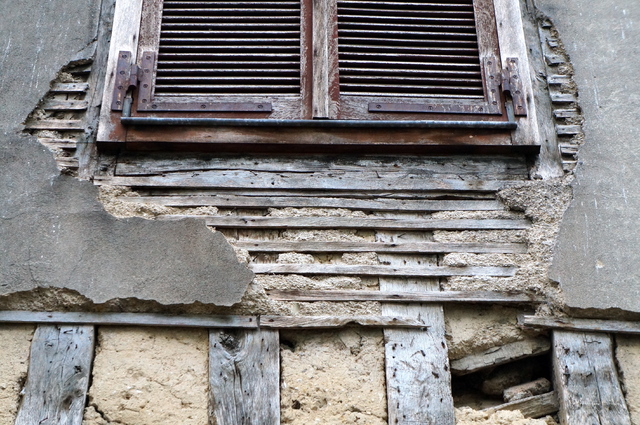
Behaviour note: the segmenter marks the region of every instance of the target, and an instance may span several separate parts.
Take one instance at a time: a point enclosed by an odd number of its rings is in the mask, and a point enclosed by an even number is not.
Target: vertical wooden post
[[[219,425],[280,425],[280,372],[279,333],[274,330],[210,330],[209,366],[210,386],[210,403],[209,410],[212,423]]]
[[[312,0],[312,38],[312,81],[312,117],[322,119],[335,118],[332,109],[332,102],[337,86],[337,44],[333,39],[337,39],[337,5],[335,1],[329,0]]]
[[[393,329],[384,329],[388,409],[388,424],[393,425],[451,425],[455,423],[448,354],[445,338],[445,329],[443,309],[441,305],[401,304],[382,304],[382,314],[422,320],[429,328],[425,330]],[[438,279],[414,279],[380,278],[380,291],[388,291],[419,292],[439,290]],[[379,255],[379,259],[395,267],[425,265],[422,261],[407,256],[389,255]],[[384,232],[378,232],[377,239],[381,242],[398,242],[397,236]],[[403,235],[401,241],[424,241],[430,237]]]
[[[71,326],[41,325],[36,328],[31,347],[28,375],[24,391],[24,396],[14,425],[81,425],[82,421],[94,349],[94,326]]]
[[[605,334],[561,331],[553,331],[553,361],[555,386],[560,402],[560,420],[563,425],[631,425],[630,417],[619,382],[613,356],[614,356],[611,337]]]

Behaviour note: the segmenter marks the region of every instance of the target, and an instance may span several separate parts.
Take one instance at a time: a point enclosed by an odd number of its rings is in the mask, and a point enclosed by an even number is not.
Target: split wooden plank
[[[519,324],[523,326],[537,328],[546,328],[593,332],[617,333],[628,334],[640,334],[640,322],[607,320],[589,319],[581,319],[565,317],[539,317],[532,315],[521,315],[518,319]]]
[[[151,203],[167,206],[182,207],[213,206],[222,207],[259,208],[263,209],[270,208],[284,208],[288,207],[303,208],[307,207],[316,208],[341,208],[353,210],[382,211],[409,211],[424,212],[447,211],[496,211],[505,210],[505,206],[496,200],[414,200],[392,199],[361,199],[330,197],[278,197],[219,195],[211,196],[159,196],[121,197],[121,201]]]
[[[567,84],[571,83],[571,76],[567,75],[552,74],[554,75],[548,75],[547,80],[548,84],[553,85],[558,85]]]
[[[490,176],[494,178],[501,176],[526,177],[528,173],[526,160],[520,156],[489,156],[485,155],[463,156],[445,156],[429,157],[392,155],[386,156],[327,156],[319,155],[311,157],[287,156],[242,156],[224,155],[208,156],[180,155],[180,153],[145,155],[123,153],[118,160],[116,175],[155,175],[179,171],[237,170],[256,171],[309,173],[314,172],[358,172],[365,170],[372,172],[394,172],[399,175],[412,174],[430,175],[439,178],[454,178],[451,176]]]
[[[42,109],[49,111],[85,111],[88,107],[88,101],[65,100],[49,99],[42,105]]]
[[[256,316],[238,316],[234,315],[222,316],[197,316],[193,315],[173,316],[149,313],[89,313],[67,312],[43,312],[21,311],[0,311],[0,323],[49,323],[72,324],[87,324],[117,326],[152,326],[175,327],[220,328],[257,328],[258,321]]]
[[[530,397],[484,409],[482,410],[491,414],[500,410],[519,410],[525,417],[532,418],[538,418],[556,413],[559,409],[559,405],[557,395],[555,391],[553,391],[548,393]]]
[[[550,92],[551,99],[553,103],[575,103],[577,102],[577,98],[575,94],[561,93],[557,93],[552,92],[551,94]]]
[[[620,385],[614,361],[613,344],[610,336],[601,334],[572,332],[558,330],[553,332],[553,363],[555,387],[560,403],[559,416],[563,425],[631,425],[630,417]]]
[[[280,375],[279,334],[277,330],[211,330],[210,335],[209,368],[210,389],[209,394],[209,406],[210,422],[219,425],[280,425]]]
[[[571,108],[569,109],[557,109],[553,111],[554,117],[557,118],[575,118],[579,116],[578,110],[575,108]]]
[[[442,243],[433,242],[411,243],[351,242],[324,242],[304,241],[300,242],[244,240],[232,243],[237,248],[245,249],[251,252],[262,252],[266,253],[283,252],[301,252],[305,253],[332,252],[366,252],[389,253],[423,253],[430,254],[459,252],[466,253],[527,253],[527,248],[525,244],[513,243]]]
[[[412,329],[384,329],[388,414],[389,424],[398,425],[429,424],[453,425],[455,421],[451,385],[451,379],[445,333],[444,313],[441,305],[433,305],[382,303],[382,314],[422,321],[431,325],[427,331]],[[439,283],[437,279],[422,279],[389,277],[379,279],[381,292],[412,292],[417,293],[430,292],[439,290]],[[378,256],[379,261],[388,263],[393,267],[416,267],[426,261],[430,267],[437,267],[437,259],[426,257],[421,260],[411,257],[389,254],[382,254]],[[375,240],[385,243],[396,243],[398,234],[393,232],[377,232]],[[412,242],[422,242],[431,240],[428,233],[406,235],[405,240]]]
[[[581,134],[583,133],[581,125],[556,125],[556,131],[559,136],[572,136],[576,135]]]
[[[368,276],[424,277],[471,276],[486,276],[507,277],[515,275],[516,267],[484,267],[480,266],[460,267],[430,266],[408,266],[400,265],[396,266],[354,265],[310,264],[260,264],[252,263],[248,265],[255,274],[287,274],[316,275],[331,274],[335,275]]]
[[[89,87],[87,83],[54,83],[51,88],[49,92],[58,93],[83,93],[87,91]]]
[[[166,215],[165,219],[195,218],[204,218],[207,225],[219,228],[305,229],[382,229],[407,231],[414,230],[420,231],[433,230],[520,230],[529,228],[530,224],[527,220],[521,219],[408,219],[329,217],[288,217],[284,218],[278,217],[235,216],[202,216]]]
[[[518,385],[508,388],[503,391],[503,399],[507,402],[515,401],[530,397],[547,393],[551,390],[552,386],[550,381],[545,378],[540,378],[533,381]]]
[[[73,139],[65,139],[47,138],[43,138],[39,137],[38,140],[44,145],[52,148],[67,149],[75,149],[77,146],[77,140]]]
[[[321,301],[334,301],[338,302],[361,301],[428,303],[481,303],[504,304],[516,303],[518,304],[544,301],[541,297],[519,293],[503,293],[492,291],[437,291],[413,292],[390,292],[355,290],[267,290],[267,295],[273,299],[285,301],[304,301],[308,302]],[[547,351],[550,343],[546,341]],[[498,357],[497,353],[494,357]]]
[[[38,120],[30,121],[25,125],[25,129],[30,130],[51,130],[74,131],[79,131],[84,130],[84,124],[82,120],[70,120],[56,119],[53,118],[45,120]]]
[[[223,170],[219,171],[185,172],[168,173],[164,175],[121,177],[97,178],[95,182],[113,185],[140,187],[170,187],[234,189],[239,188],[305,190],[407,190],[420,191],[443,190],[472,191],[494,191],[502,189],[510,183],[519,182],[519,180],[439,179],[423,174],[401,174],[394,172],[375,172],[367,171],[341,172],[321,171],[309,173],[288,172],[282,173],[236,170]]]
[[[82,421],[88,387],[94,348],[94,328],[90,326],[69,326],[41,325],[36,328],[31,347],[29,368],[22,401],[14,425],[81,425]]]
[[[308,328],[319,329],[352,326],[375,327],[412,328],[429,328],[431,325],[419,319],[405,318],[397,316],[260,316],[260,328],[274,328],[278,329],[289,328]]]
[[[533,339],[527,339],[491,348],[483,352],[452,361],[451,366],[452,373],[456,375],[465,375],[485,368],[497,366],[528,357],[536,356],[548,352],[552,343],[546,338],[540,337]]]

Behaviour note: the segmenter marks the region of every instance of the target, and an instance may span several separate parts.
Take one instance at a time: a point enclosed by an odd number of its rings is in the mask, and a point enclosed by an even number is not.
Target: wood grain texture
[[[491,414],[499,410],[519,410],[526,418],[538,418],[556,413],[559,409],[559,404],[556,391],[552,391],[541,395],[534,396],[519,400],[499,405],[484,409],[482,410]]]
[[[24,395],[14,425],[81,425],[82,421],[94,350],[94,328],[90,326],[39,325],[36,330],[32,342],[28,375],[24,390]]]
[[[614,361],[613,344],[610,336],[601,334],[572,332],[558,330],[553,332],[553,359],[555,388],[560,402],[560,419],[562,425],[631,425],[630,417],[620,385]]]
[[[210,330],[209,368],[210,388],[210,422],[219,425],[280,425],[280,377],[279,332],[274,330],[238,330],[234,331]]]
[[[546,353],[550,350],[550,342],[547,338],[541,337],[539,338],[522,340],[491,348],[483,352],[452,361],[451,366],[452,373],[459,375],[469,374],[485,368],[494,367],[521,359]]]
[[[121,325],[128,326],[148,326],[218,328],[254,328],[258,326],[257,316],[187,316],[176,316],[148,313],[88,313],[66,312],[43,312],[21,311],[0,311],[0,323],[50,323],[106,325],[115,326]]]
[[[119,199],[125,202],[140,202],[171,206],[204,206],[258,208],[284,208],[289,207],[302,208],[306,207],[319,208],[341,208],[353,210],[386,211],[417,211],[424,212],[447,211],[481,211],[504,210],[504,206],[500,202],[491,200],[414,200],[392,199],[363,199],[343,198],[333,195],[337,197],[284,197],[242,196],[218,194],[209,196],[144,196],[131,198],[125,197]]]
[[[337,328],[349,326],[378,327],[409,328],[419,328],[423,329],[431,326],[430,324],[418,319],[405,318],[397,316],[260,316],[260,328],[311,328],[315,329],[332,328]]]
[[[434,266],[408,266],[400,265],[396,266],[352,265],[308,264],[263,264],[249,263],[249,268],[256,274],[290,274],[313,275],[331,274],[357,276],[379,276],[422,277],[471,276],[493,276],[506,277],[514,275],[516,269],[512,267],[456,267]]]
[[[291,229],[295,228],[302,229],[306,228],[321,229],[375,229],[410,230],[514,230],[527,229],[530,225],[527,220],[515,219],[411,219],[367,218],[331,217],[289,217],[285,218],[275,217],[240,216],[236,217],[230,216],[195,216],[205,218],[207,225],[222,228],[266,228]],[[166,215],[167,219],[188,217]]]
[[[255,189],[320,190],[407,190],[419,191],[440,190],[477,191],[493,191],[503,189],[510,181],[500,180],[482,180],[440,179],[422,175],[398,175],[398,173],[380,173],[365,171],[335,173],[329,172],[297,173],[278,173],[236,170],[191,172],[177,172],[164,175],[125,177],[98,178],[95,182],[113,185],[144,187],[172,187],[232,189],[251,188]]]
[[[275,300],[298,301],[370,301],[428,303],[490,303],[500,304],[542,302],[542,298],[521,294],[511,294],[489,291],[427,291],[418,293],[414,292],[390,292],[355,290],[267,290],[267,295]],[[549,342],[547,341],[546,345],[549,350]]]
[[[633,334],[640,334],[640,322],[624,321],[589,319],[584,319],[561,317],[539,317],[531,315],[521,315],[518,319],[519,324],[526,327],[559,329],[579,331],[612,333]]]
[[[391,425],[453,425],[455,421],[447,347],[445,337],[445,327],[443,310],[441,305],[382,303],[382,314],[422,321],[430,325],[429,330],[399,329],[385,329],[385,364],[387,384],[388,419]],[[411,292],[420,293],[440,290],[438,279],[403,278],[389,277],[379,279],[381,292]],[[432,257],[413,257],[404,255],[380,254],[379,261],[388,263],[393,267],[424,267],[424,261],[431,267],[437,267],[437,260]],[[377,242],[394,243],[399,241],[416,242],[430,241],[431,235],[426,232],[420,235],[403,235],[392,232],[377,232],[376,237]]]

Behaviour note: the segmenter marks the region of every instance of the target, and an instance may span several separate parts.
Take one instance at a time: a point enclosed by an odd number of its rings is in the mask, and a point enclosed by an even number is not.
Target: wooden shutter
[[[143,9],[141,40],[138,54],[141,68],[137,112],[217,112],[227,116],[239,113],[257,113],[261,117],[288,118],[303,118],[301,109],[303,86],[306,80],[301,73],[305,56],[302,18],[303,8],[300,0],[232,0],[210,1],[176,0],[146,0]]]
[[[501,114],[500,99],[498,87],[500,71],[495,20],[491,0],[337,0],[338,49],[340,102],[342,106],[341,118],[353,117],[373,119],[385,119],[407,113],[473,114]]]

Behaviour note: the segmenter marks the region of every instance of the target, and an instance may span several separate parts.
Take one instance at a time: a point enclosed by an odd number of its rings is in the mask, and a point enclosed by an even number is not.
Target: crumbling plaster
[[[93,42],[97,29],[99,1],[43,1],[27,0],[6,9],[0,19],[0,78],[0,104],[3,112],[0,116],[0,295],[42,288],[65,288],[75,291],[96,303],[121,298],[135,298],[168,304],[208,303],[229,306],[240,300],[254,274],[238,262],[232,249],[221,235],[210,232],[201,221],[193,220],[160,223],[136,218],[118,219],[107,213],[97,199],[98,191],[92,184],[59,173],[51,154],[32,137],[20,133],[22,122],[47,91],[50,82],[65,63]]]

